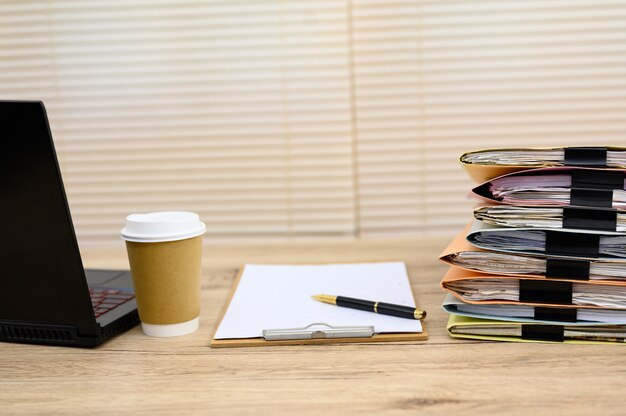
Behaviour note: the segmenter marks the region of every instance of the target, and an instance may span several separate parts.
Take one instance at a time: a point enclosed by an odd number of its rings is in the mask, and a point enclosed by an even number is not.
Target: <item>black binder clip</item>
[[[550,258],[546,258],[546,270],[545,275],[547,278],[556,279],[585,280],[589,280],[591,262],[588,260],[572,259]]]
[[[625,176],[623,171],[588,169],[573,169],[571,172],[571,188],[596,189],[604,189],[608,190],[619,189],[624,189],[624,180]]]
[[[568,305],[572,304],[573,282],[543,280],[525,279],[519,279],[519,301],[529,303],[546,303]]]
[[[564,326],[560,325],[542,325],[522,324],[521,339],[534,340],[556,342],[563,342],[564,338]]]
[[[585,169],[572,170],[571,175],[570,205],[601,207],[611,208],[613,203],[613,191],[616,189],[624,189],[624,173],[620,171],[597,170]]]
[[[566,147],[564,150],[564,165],[567,166],[593,167],[600,168],[605,168],[607,165],[607,147]]]
[[[580,206],[600,207],[611,208],[613,205],[613,190],[598,190],[588,189],[572,188],[570,191],[570,204]]]
[[[571,322],[577,322],[577,309],[573,308],[564,308],[542,307],[534,307],[534,319],[544,321]]]
[[[579,257],[586,258],[599,258],[600,235],[596,234],[566,232],[560,231],[549,230],[545,232],[546,237],[545,254],[549,256]]]
[[[565,207],[563,209],[563,227],[566,228],[606,231],[617,231],[617,210],[613,209],[599,208]]]

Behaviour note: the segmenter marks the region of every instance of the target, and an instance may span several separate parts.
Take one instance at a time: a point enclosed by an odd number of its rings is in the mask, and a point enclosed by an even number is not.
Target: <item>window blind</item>
[[[171,209],[198,211],[207,225],[209,241],[317,239],[453,233],[469,220],[471,203],[465,198],[472,184],[456,162],[461,152],[487,147],[529,145],[626,144],[626,4],[620,1],[485,1],[238,1],[24,1],[0,2],[0,99],[42,99],[47,106],[79,239],[82,244],[119,244],[118,233],[126,213]]]
[[[471,203],[466,197],[472,185],[458,164],[458,158],[464,151],[507,146],[618,145],[626,142],[626,4],[618,1],[401,1],[385,2],[355,0],[353,9],[356,127],[360,192],[361,234],[367,236],[395,234],[452,233],[459,230],[470,218]]]
[[[67,1],[2,3],[0,7],[0,35],[2,59],[2,97],[43,99],[47,105],[80,242],[115,242],[126,213],[182,209],[199,212],[212,239],[245,238],[281,239],[298,236],[352,236],[354,232],[354,210],[350,92],[345,4],[332,1],[300,2],[171,2],[151,1]]]

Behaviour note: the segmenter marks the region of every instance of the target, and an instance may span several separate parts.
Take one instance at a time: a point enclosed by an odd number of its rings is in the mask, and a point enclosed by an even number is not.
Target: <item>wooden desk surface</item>
[[[435,260],[446,240],[389,240],[216,248],[207,246],[204,263],[202,327],[195,334],[175,339],[157,339],[144,336],[138,327],[93,350],[0,343],[0,414],[115,414],[124,413],[157,415],[186,414],[233,414],[256,413],[270,415],[385,413],[390,414],[450,414],[454,412],[519,414],[544,413],[575,414],[623,414],[626,370],[626,349],[622,346],[589,346],[503,343],[453,340],[445,332],[446,314],[441,310],[442,293],[437,285],[446,268]],[[428,313],[429,341],[408,343],[212,349],[207,346],[239,265],[246,262],[289,263],[371,261],[401,259],[407,263],[417,301]],[[83,250],[86,267],[127,267],[125,253],[121,250]]]

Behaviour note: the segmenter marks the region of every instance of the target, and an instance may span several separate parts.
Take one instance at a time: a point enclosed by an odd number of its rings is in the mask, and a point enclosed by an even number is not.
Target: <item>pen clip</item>
[[[301,328],[271,329],[263,330],[263,337],[266,341],[287,340],[322,339],[351,338],[372,337],[374,334],[374,326],[334,326],[324,323],[313,323],[305,327]]]

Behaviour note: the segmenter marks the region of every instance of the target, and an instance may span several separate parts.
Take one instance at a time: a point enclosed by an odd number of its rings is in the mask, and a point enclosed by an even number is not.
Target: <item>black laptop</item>
[[[42,102],[0,101],[0,340],[13,342],[93,347],[139,323],[130,272],[117,270],[84,270],[44,107]]]

